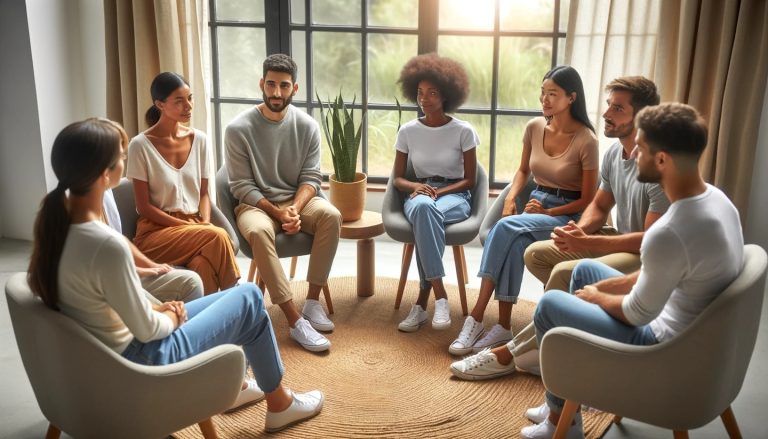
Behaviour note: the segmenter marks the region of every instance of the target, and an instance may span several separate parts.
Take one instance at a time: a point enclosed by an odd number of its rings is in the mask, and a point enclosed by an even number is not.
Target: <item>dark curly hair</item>
[[[398,82],[404,97],[413,102],[417,102],[417,90],[419,82],[426,80],[437,86],[443,98],[443,110],[447,113],[452,113],[464,103],[469,93],[469,83],[467,75],[462,65],[456,61],[433,53],[414,56],[402,68]]]

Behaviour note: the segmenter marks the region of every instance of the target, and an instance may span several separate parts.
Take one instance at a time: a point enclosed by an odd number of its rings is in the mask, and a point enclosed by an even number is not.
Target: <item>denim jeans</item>
[[[242,347],[259,385],[265,392],[271,392],[277,389],[283,376],[283,367],[269,316],[264,306],[262,294],[256,285],[250,283],[246,283],[224,291],[212,294],[190,302],[186,304],[188,320],[166,338],[145,343],[134,339],[122,354],[124,358],[140,364],[151,365],[162,365],[179,362],[219,345],[232,343]]]
[[[544,214],[529,214],[525,212],[501,218],[493,227],[489,233],[485,243],[478,276],[489,278],[495,283],[495,300],[516,303],[520,290],[524,268],[524,254],[527,247],[533,242],[548,239],[553,229],[558,226],[563,226],[571,220],[577,221],[581,213],[568,215],[552,216]],[[538,199],[544,208],[552,208],[570,203],[576,200],[535,190],[531,194],[531,199]]]
[[[421,289],[429,288],[432,280],[444,277],[445,273],[442,262],[445,246],[445,226],[466,220],[471,214],[470,195],[469,191],[442,195],[436,201],[425,195],[417,195],[404,201],[404,214],[412,225],[415,242],[416,257]],[[437,188],[446,186],[453,183],[427,180],[427,184]]]
[[[540,346],[545,333],[550,329],[561,326],[575,328],[609,339],[623,343],[635,345],[649,345],[656,344],[657,340],[649,325],[637,326],[628,325],[614,318],[597,305],[585,301],[576,297],[572,293],[584,287],[606,278],[622,276],[623,273],[599,262],[591,260],[582,260],[574,269],[570,288],[572,294],[557,290],[551,290],[544,295],[538,305],[534,314],[534,322],[537,338]],[[565,401],[547,391],[546,399],[549,406],[557,412],[561,412]]]

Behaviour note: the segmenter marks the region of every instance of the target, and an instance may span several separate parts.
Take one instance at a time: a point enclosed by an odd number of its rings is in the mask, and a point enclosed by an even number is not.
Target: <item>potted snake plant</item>
[[[354,221],[360,219],[364,210],[367,182],[367,176],[363,173],[357,171],[357,159],[361,141],[361,129],[366,117],[364,110],[360,122],[356,127],[352,109],[346,106],[341,93],[332,100],[324,103],[316,93],[317,99],[320,105],[322,128],[331,151],[334,173],[329,177],[330,193],[330,201],[341,213],[343,221]]]

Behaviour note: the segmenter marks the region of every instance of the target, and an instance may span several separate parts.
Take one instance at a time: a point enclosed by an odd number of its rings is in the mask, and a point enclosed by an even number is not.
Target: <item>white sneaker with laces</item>
[[[525,439],[551,439],[554,435],[556,429],[556,425],[552,424],[548,418],[536,425],[525,427],[521,430],[521,437]],[[566,434],[566,439],[582,439],[584,438],[581,413],[577,413],[574,418],[575,423],[571,425]]]
[[[408,315],[398,326],[398,330],[405,332],[415,332],[426,322],[428,317],[426,312],[420,305],[414,304],[411,309]]]
[[[449,370],[457,377],[467,380],[482,380],[495,378],[515,372],[515,365],[513,360],[507,365],[500,364],[495,354],[490,349],[486,349],[476,354],[468,357],[462,360],[452,363]]]
[[[258,386],[256,381],[252,379],[245,379],[246,389],[241,389],[235,401],[227,411],[228,412],[237,410],[242,407],[259,402],[265,398],[265,394]]]
[[[435,308],[433,317],[432,324],[433,329],[438,330],[443,330],[449,328],[451,324],[450,313],[450,309],[449,304],[447,298],[443,298],[435,301]]]
[[[535,375],[541,375],[540,369],[539,356],[539,349],[534,349],[515,356],[515,362],[518,368],[522,371]]]
[[[533,422],[538,424],[542,422],[548,418],[550,411],[549,405],[545,401],[543,404],[537,407],[528,409],[526,412],[526,417]]]
[[[265,430],[270,433],[276,432],[315,416],[321,411],[324,400],[324,396],[322,392],[316,390],[301,394],[291,392],[294,400],[288,408],[280,412],[273,412],[267,411],[265,422]]]
[[[514,337],[511,330],[505,329],[499,324],[495,324],[490,330],[485,332],[485,335],[472,346],[474,352],[479,352],[485,349],[491,349],[509,342]]]
[[[307,350],[314,352],[321,352],[329,349],[331,345],[330,341],[324,336],[316,331],[307,320],[303,318],[299,318],[296,322],[293,328],[290,328],[290,336]]]
[[[471,315],[466,317],[463,327],[457,339],[453,341],[449,347],[449,352],[454,355],[465,355],[471,353],[473,346],[482,335],[484,333],[484,329],[482,323],[476,321]]]
[[[328,318],[322,306],[318,300],[307,299],[303,307],[302,315],[311,325],[315,330],[329,332],[334,330],[335,326],[333,322]]]

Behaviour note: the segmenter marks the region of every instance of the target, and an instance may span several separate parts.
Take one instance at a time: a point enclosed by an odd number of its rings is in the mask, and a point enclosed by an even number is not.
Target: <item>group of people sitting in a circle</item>
[[[541,85],[541,117],[533,118],[524,129],[522,156],[499,218],[485,241],[478,275],[482,278],[478,299],[447,351],[463,358],[449,367],[460,380],[493,379],[519,370],[539,373],[538,345],[549,328],[571,326],[629,344],[652,344],[667,341],[685,328],[737,274],[741,267],[743,242],[738,213],[724,194],[703,181],[696,166],[707,140],[707,128],[694,108],[681,104],[661,104],[654,82],[638,76],[616,78],[606,86],[605,136],[618,139],[605,153],[600,169],[597,138],[588,116],[581,78],[573,68],[559,65],[545,74]],[[113,350],[130,361],[151,365],[175,363],[224,343],[241,344],[255,379],[246,378],[232,409],[267,399],[266,431],[277,431],[319,414],[325,400],[322,391],[294,392],[280,384],[284,370],[261,290],[252,283],[239,283],[240,273],[228,232],[212,224],[209,179],[213,172],[205,133],[187,126],[193,108],[191,88],[180,75],[168,72],[156,76],[150,88],[153,104],[146,114],[147,130],[130,139],[117,122],[95,118],[71,124],[58,133],[50,158],[59,185],[44,198],[35,225],[35,242],[28,275],[30,287],[48,306],[73,318]],[[296,63],[284,54],[266,58],[260,83],[264,102],[238,115],[224,131],[225,159],[239,232],[247,239],[271,300],[287,318],[291,338],[311,352],[328,351],[334,325],[317,299],[326,284],[339,240],[341,216],[320,192],[320,131],[313,118],[290,104],[298,89]],[[402,209],[413,227],[420,284],[418,298],[397,329],[415,333],[427,322],[430,291],[436,296],[431,326],[440,331],[451,327],[451,312],[442,278],[446,225],[465,221],[471,214],[471,191],[476,184],[478,135],[472,125],[452,115],[466,100],[470,85],[462,65],[450,59],[431,54],[414,57],[403,67],[399,81],[404,96],[417,104],[423,115],[401,126],[395,145],[394,186],[407,195]],[[307,279],[310,288],[300,313],[275,250],[275,236],[301,232],[314,235]],[[531,323],[515,336],[511,327],[512,309],[518,298],[525,266],[545,284],[545,293]],[[520,432],[524,438],[552,438],[564,401],[547,392],[545,403],[525,413],[535,423]],[[119,184],[124,173],[132,182],[139,219],[134,241],[123,238],[118,210],[111,189]],[[486,330],[482,321],[492,294],[499,303],[498,322]],[[532,177],[535,187],[521,212],[514,203]],[[582,437],[581,418],[578,414],[567,437]],[[615,227],[605,225],[615,206]],[[417,179],[405,177],[409,162]]]

